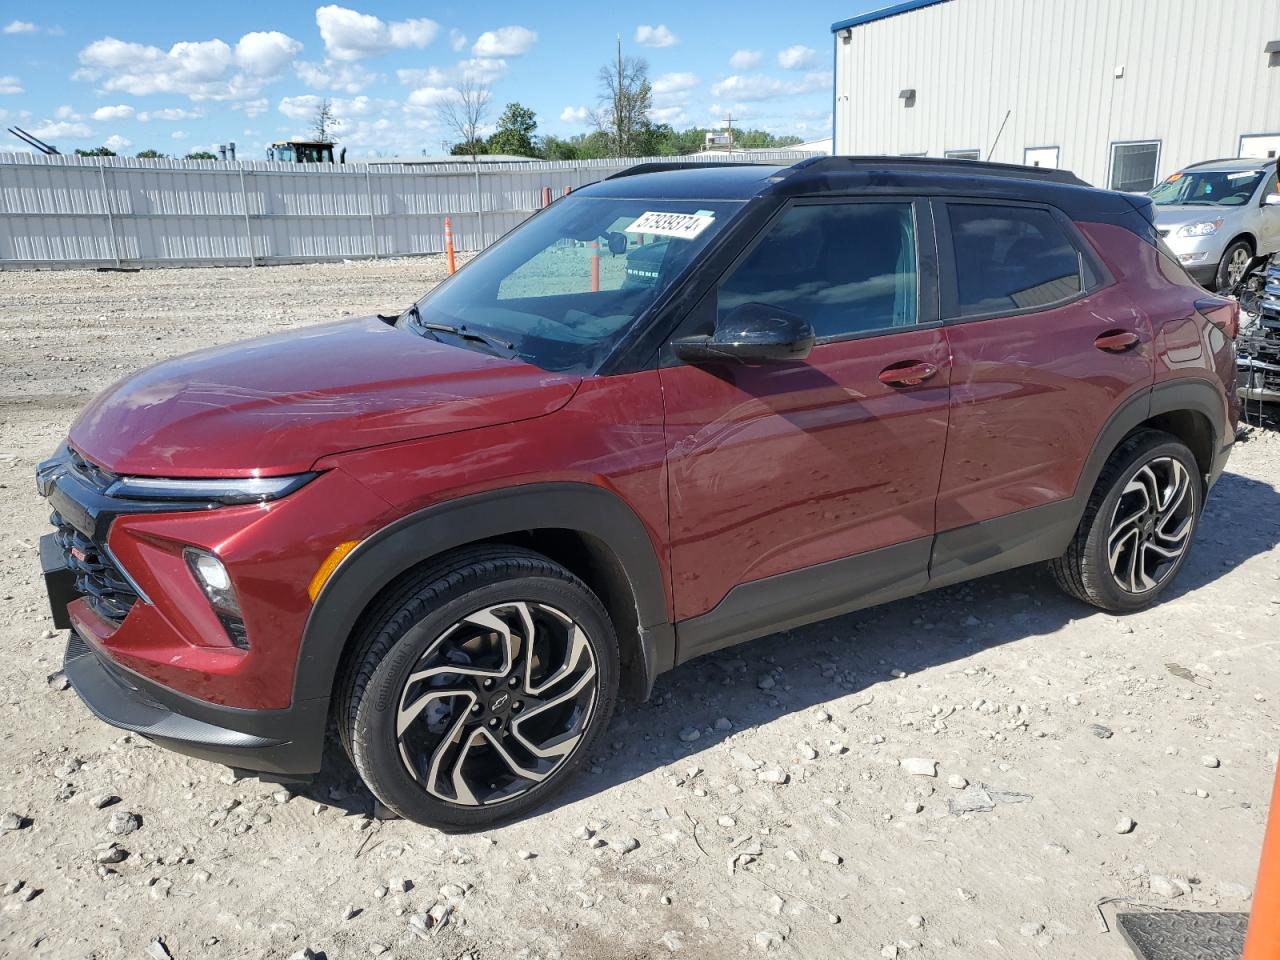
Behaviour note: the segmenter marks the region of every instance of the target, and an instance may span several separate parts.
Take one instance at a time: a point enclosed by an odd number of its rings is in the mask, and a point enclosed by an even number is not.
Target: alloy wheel
[[[1121,588],[1132,594],[1142,594],[1154,589],[1176,569],[1178,562],[1188,548],[1194,523],[1194,497],[1191,492],[1192,475],[1178,459],[1166,456],[1155,458],[1144,464],[1127,483],[1114,511],[1107,541],[1107,554],[1110,570]]]
[[[1232,253],[1227,265],[1226,288],[1231,289],[1239,283],[1251,258],[1249,250],[1243,246],[1239,246]]]
[[[429,794],[442,801],[469,807],[494,805],[517,798],[548,778],[567,762],[591,721],[598,693],[598,673],[592,648],[584,629],[563,611],[545,603],[514,601],[485,607],[462,618],[433,640],[410,672],[400,694],[396,723],[397,744],[404,766]]]

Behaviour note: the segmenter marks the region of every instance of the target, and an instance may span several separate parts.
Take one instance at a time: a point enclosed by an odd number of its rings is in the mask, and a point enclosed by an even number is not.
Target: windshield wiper
[[[442,333],[454,336],[464,340],[483,344],[492,348],[500,348],[509,352],[515,352],[515,345],[509,341],[468,329],[465,324],[457,326],[450,324],[424,320],[416,302],[405,312],[414,326],[437,341],[441,339],[437,334]]]

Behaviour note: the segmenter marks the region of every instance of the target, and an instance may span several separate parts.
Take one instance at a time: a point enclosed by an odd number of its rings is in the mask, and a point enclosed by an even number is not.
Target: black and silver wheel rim
[[[400,693],[396,722],[396,736],[401,758],[410,775],[435,799],[462,806],[488,806],[516,799],[547,779],[568,761],[590,724],[597,699],[598,673],[594,653],[583,628],[563,611],[545,603],[514,601],[488,606],[463,617],[433,640],[411,670]]]
[[[1239,246],[1231,252],[1226,264],[1224,289],[1229,290],[1239,283],[1251,258],[1249,251],[1245,246]]]
[[[1133,594],[1144,594],[1156,588],[1169,577],[1188,548],[1194,523],[1194,496],[1191,489],[1193,476],[1180,461],[1172,457],[1157,457],[1144,464],[1127,483],[1114,511],[1107,541],[1107,555],[1110,569],[1121,589]]]

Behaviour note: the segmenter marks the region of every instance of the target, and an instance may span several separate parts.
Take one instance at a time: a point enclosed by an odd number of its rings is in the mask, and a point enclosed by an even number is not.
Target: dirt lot
[[[51,632],[34,548],[47,520],[31,474],[92,394],[136,367],[189,349],[352,313],[399,309],[443,273],[439,260],[141,273],[0,273],[0,808],[24,824],[0,835],[0,956],[139,958],[158,937],[175,958],[286,957],[307,947],[331,958],[382,956],[437,958],[862,957],[1130,957],[1117,933],[1103,931],[1096,901],[1116,897],[1161,907],[1248,910],[1280,732],[1280,433],[1259,433],[1239,447],[1208,505],[1193,556],[1169,597],[1153,610],[1119,620],[1067,601],[1038,570],[1019,571],[761,640],[685,666],[661,679],[651,703],[620,710],[603,754],[557,806],[486,835],[445,835],[404,822],[371,819],[371,801],[340,768],[297,796],[208,764],[179,757],[99,723],[57,679],[65,637]],[[900,760],[937,760],[937,777],[909,773]],[[112,841],[129,853],[110,867],[96,861]],[[106,793],[120,800],[99,810],[94,801]]]

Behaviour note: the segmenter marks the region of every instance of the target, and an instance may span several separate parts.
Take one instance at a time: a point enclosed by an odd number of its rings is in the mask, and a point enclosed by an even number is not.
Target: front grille
[[[114,562],[105,548],[79,532],[55,511],[50,518],[56,529],[55,537],[64,555],[66,563],[76,576],[76,590],[82,594],[92,609],[105,619],[117,624],[121,622],[138,599],[138,594]]]
[[[67,445],[68,463],[73,470],[99,491],[105,491],[118,477],[84,458],[72,447]]]

